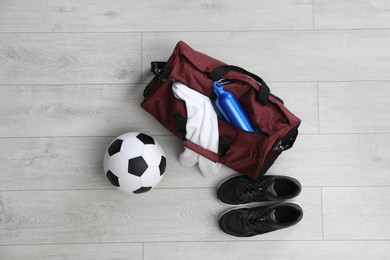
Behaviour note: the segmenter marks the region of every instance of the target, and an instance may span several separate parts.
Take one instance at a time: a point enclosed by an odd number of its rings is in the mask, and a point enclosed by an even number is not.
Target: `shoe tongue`
[[[267,193],[272,196],[277,196],[277,194],[274,188],[274,186],[275,182],[272,182],[267,188]]]
[[[274,222],[277,222],[275,214],[276,210],[275,209],[273,210],[270,212],[269,211],[269,215],[270,219]]]
[[[262,216],[259,217],[259,220],[263,222],[265,221],[267,223],[272,225],[273,224],[277,224],[278,221],[276,219],[276,211],[275,209],[271,209],[273,210],[265,211]]]

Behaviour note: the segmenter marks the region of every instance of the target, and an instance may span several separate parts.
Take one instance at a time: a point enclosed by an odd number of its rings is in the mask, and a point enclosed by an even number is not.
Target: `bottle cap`
[[[218,83],[220,82],[215,81],[213,84],[214,91],[216,95],[218,95],[222,93],[223,93],[224,89],[222,85],[223,84]]]

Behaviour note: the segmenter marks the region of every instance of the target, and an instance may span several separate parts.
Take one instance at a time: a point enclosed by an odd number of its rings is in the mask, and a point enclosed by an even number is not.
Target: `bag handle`
[[[206,158],[215,163],[217,163],[219,160],[220,156],[219,154],[205,148],[195,143],[188,139],[187,138],[184,142],[184,146],[189,149]]]
[[[208,74],[208,78],[213,79],[211,80],[217,81],[221,79],[224,75],[231,71],[235,71],[246,75],[250,77],[259,83],[261,86],[256,97],[256,98],[261,104],[266,105],[268,98],[270,94],[270,90],[266,83],[258,76],[240,67],[231,65],[227,65],[225,66],[221,66],[217,67],[212,71]]]
[[[187,118],[179,114],[174,114],[174,120],[176,129],[178,137],[184,142],[184,146],[197,153],[214,162],[218,162],[220,157],[224,156],[231,146],[233,142],[233,138],[223,135],[219,136],[219,141],[218,148],[219,152],[217,153],[207,149],[197,144],[186,138],[186,130]]]
[[[219,140],[219,153],[214,152],[203,147],[195,143],[188,139],[184,140],[184,146],[189,149],[206,158],[216,163],[219,162],[220,158],[223,157],[230,148],[231,144],[233,143],[233,139],[231,137],[222,135]]]

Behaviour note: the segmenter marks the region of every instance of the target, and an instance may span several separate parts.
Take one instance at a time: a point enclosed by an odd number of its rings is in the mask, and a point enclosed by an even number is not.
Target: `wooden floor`
[[[92,0],[0,0],[0,259],[100,259],[165,260],[232,259],[390,259],[390,0],[243,0],[190,0],[186,1],[164,0],[137,1],[133,0],[98,1]],[[294,200],[304,208],[304,219],[292,228],[246,239],[231,238],[220,231],[217,225],[218,216],[230,207],[220,204],[215,196],[217,184],[234,172],[225,168],[218,177],[206,179],[195,169],[183,168],[177,160],[182,144],[139,107],[144,87],[151,78],[150,61],[168,59],[177,40],[183,40],[196,49],[228,63],[241,66],[260,75],[267,82],[273,92],[283,98],[287,106],[303,120],[300,135],[294,148],[282,155],[268,173],[294,176],[302,182],[302,194]],[[114,137],[127,131],[142,131],[155,137],[165,149],[168,159],[167,173],[160,185],[154,190],[143,195],[129,196],[112,188],[103,173],[102,160],[105,149]]]

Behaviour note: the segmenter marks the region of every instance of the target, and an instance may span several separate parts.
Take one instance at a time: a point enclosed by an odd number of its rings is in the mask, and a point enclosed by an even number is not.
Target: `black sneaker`
[[[283,200],[294,198],[301,192],[301,185],[297,180],[291,177],[283,176],[262,176],[257,180],[253,180],[252,178],[242,175],[238,175],[224,181],[217,187],[217,195],[220,201],[223,203],[231,205],[239,205],[254,202],[259,202]]]
[[[219,227],[227,234],[238,237],[249,237],[289,227],[294,225],[302,219],[303,215],[302,209],[299,205],[291,203],[282,203],[264,207],[246,208],[237,208],[226,212],[219,218]]]

